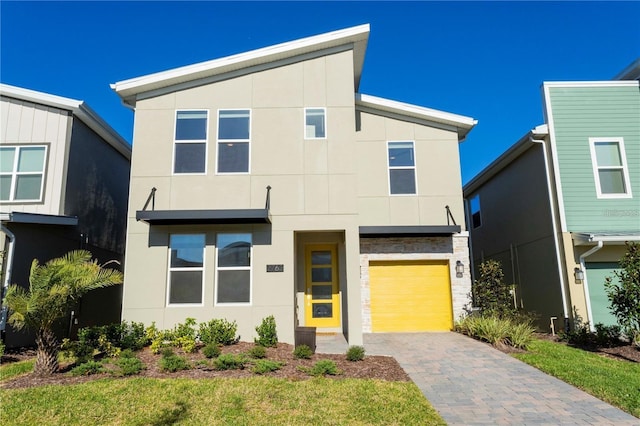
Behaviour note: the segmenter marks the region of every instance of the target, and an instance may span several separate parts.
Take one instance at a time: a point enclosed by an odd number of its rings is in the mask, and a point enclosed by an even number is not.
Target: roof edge
[[[476,119],[469,117],[443,111],[401,102],[359,93],[356,93],[355,98],[356,107],[360,106],[367,107],[377,110],[391,112],[409,117],[418,118],[452,126],[458,129],[459,141],[463,140],[469,132],[479,122]]]
[[[121,154],[129,160],[131,159],[131,146],[124,138],[103,119],[84,101],[50,94],[1,83],[0,84],[0,95],[47,106],[63,110],[69,111],[76,116]]]

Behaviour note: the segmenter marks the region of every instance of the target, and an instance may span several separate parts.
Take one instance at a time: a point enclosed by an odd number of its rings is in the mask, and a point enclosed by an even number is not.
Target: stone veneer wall
[[[372,333],[371,319],[369,273],[369,261],[407,260],[449,260],[452,296],[453,320],[457,320],[463,313],[466,305],[470,305],[471,281],[468,242],[468,232],[451,235],[453,236],[429,237],[400,237],[378,238],[360,238],[360,280],[362,300],[362,312],[363,332]],[[462,278],[456,278],[455,265],[459,259],[464,265],[464,272]]]

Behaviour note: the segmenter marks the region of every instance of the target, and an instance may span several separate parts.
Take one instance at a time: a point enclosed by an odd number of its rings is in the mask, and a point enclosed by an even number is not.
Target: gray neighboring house
[[[0,162],[0,216],[1,224],[0,243],[3,247],[2,268],[3,294],[9,284],[29,286],[29,269],[34,258],[42,263],[76,249],[88,249],[100,263],[114,259],[122,262],[124,254],[126,217],[129,185],[131,146],[84,102],[3,84],[0,84]],[[89,294],[74,308],[73,315],[60,325],[60,336],[76,332],[78,327],[120,321],[122,286],[110,288],[97,290]],[[32,334],[14,331],[6,322],[7,312],[3,305],[0,325],[7,347],[30,345],[34,342]]]
[[[545,123],[531,130],[503,154],[464,186],[464,196],[469,201],[471,253],[476,267],[482,260],[495,259],[502,262],[506,282],[515,284],[515,301],[520,308],[539,315],[539,327],[548,331],[552,324],[557,329],[569,326],[578,319],[589,323],[592,329],[595,324],[613,325],[617,321],[610,311],[604,284],[606,277],[613,277],[620,268],[618,262],[625,252],[625,241],[640,242],[640,60],[636,60],[611,80],[595,81],[544,82],[542,88]]]
[[[201,323],[217,317],[237,322],[243,340],[252,340],[257,325],[267,316],[275,315],[280,342],[294,343],[297,326],[314,328],[318,333],[342,333],[350,344],[362,344],[364,333],[390,331],[449,330],[462,312],[470,289],[468,238],[465,228],[458,144],[477,123],[472,118],[361,94],[359,89],[370,25],[362,25],[115,83],[111,87],[135,112],[135,120],[122,319],[169,328],[191,316]]]

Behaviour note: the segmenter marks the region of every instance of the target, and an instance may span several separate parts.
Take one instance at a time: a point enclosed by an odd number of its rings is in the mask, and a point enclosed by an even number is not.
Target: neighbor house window
[[[250,123],[250,110],[220,110],[218,113],[218,134],[217,173],[249,173]]]
[[[42,200],[46,154],[47,146],[1,146],[0,151],[0,201],[13,202],[11,201],[30,202],[38,202]]]
[[[174,165],[173,169],[175,174],[197,174],[206,173],[208,111],[204,110],[195,110],[193,111],[177,111],[176,115],[174,148]]]
[[[597,194],[599,198],[620,198],[631,197],[631,192],[628,169],[625,155],[623,138],[590,138],[589,140],[595,181]]]
[[[472,225],[474,229],[480,227],[482,223],[481,218],[480,195],[476,195],[470,199],[470,203],[471,219]]]
[[[305,139],[321,139],[326,138],[326,110],[323,108],[305,108]]]
[[[390,194],[394,195],[411,194],[416,194],[416,177],[414,147],[414,142],[388,142],[388,156],[389,178]]]
[[[228,233],[218,234],[217,241],[217,289],[216,304],[238,303],[246,304],[251,302],[251,266],[252,234]]]
[[[194,304],[202,304],[203,298],[205,234],[174,234],[170,236],[170,257],[169,274],[168,305]]]

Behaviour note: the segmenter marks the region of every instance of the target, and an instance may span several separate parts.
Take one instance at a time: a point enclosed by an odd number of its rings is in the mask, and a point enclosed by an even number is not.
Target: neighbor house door
[[[340,327],[340,306],[337,264],[337,245],[323,244],[321,245],[308,245],[305,250],[305,325],[313,327]]]

